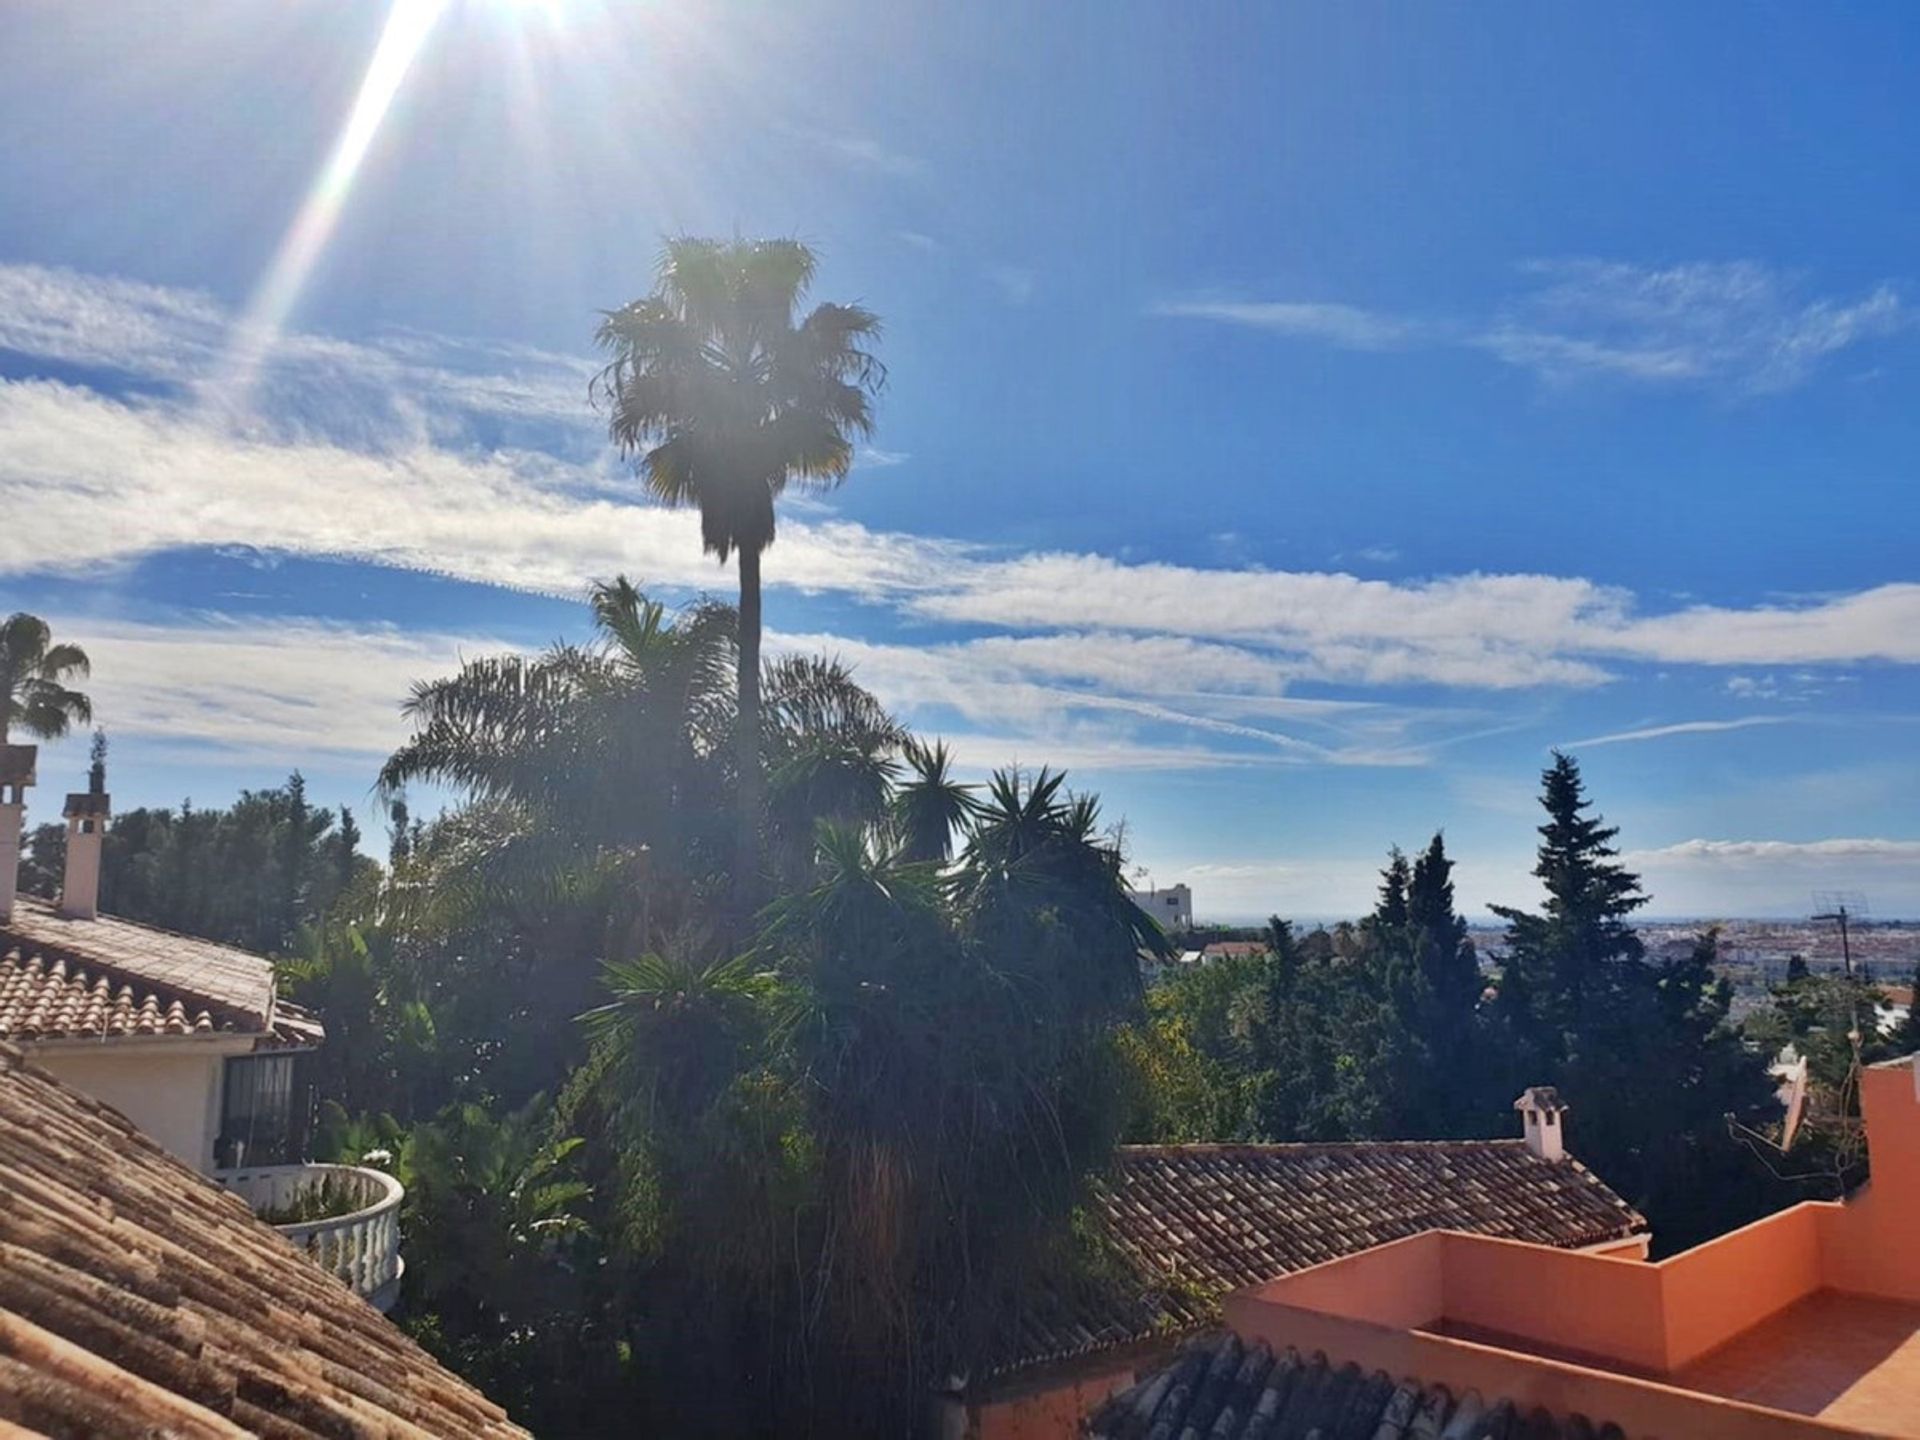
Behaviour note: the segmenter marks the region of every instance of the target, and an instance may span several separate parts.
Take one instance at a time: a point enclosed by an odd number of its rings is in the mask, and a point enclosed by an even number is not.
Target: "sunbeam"
[[[226,360],[202,396],[209,408],[237,414],[245,410],[253,387],[337,222],[360,166],[411,65],[449,0],[394,0],[349,114],[323,167],[279,245],[269,267],[233,328]]]

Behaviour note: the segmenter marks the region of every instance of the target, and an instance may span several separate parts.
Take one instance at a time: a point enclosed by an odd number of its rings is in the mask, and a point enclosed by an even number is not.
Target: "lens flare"
[[[244,411],[253,387],[336,224],[360,166],[406,74],[449,0],[394,0],[346,120],[323,167],[277,249],[269,267],[234,328],[226,361],[206,396],[215,407],[232,412]]]

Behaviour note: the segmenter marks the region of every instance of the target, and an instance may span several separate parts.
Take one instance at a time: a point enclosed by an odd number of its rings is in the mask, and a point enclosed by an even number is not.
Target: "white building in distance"
[[[1166,888],[1132,892],[1132,898],[1141,908],[1156,919],[1164,930],[1170,933],[1191,929],[1193,922],[1192,893],[1187,885],[1182,884]]]

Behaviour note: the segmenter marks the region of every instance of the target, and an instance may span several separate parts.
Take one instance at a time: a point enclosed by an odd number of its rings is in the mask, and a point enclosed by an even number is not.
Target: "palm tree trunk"
[[[750,544],[739,548],[739,582],[736,762],[739,810],[736,855],[736,884],[742,894],[750,893],[758,868],[758,834],[764,787],[761,756],[760,653],[762,619],[760,550]]]

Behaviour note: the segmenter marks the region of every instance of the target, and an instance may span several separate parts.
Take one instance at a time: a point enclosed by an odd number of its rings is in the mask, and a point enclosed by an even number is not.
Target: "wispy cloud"
[[[1803,385],[1829,360],[1850,347],[1909,328],[1914,318],[1896,288],[1886,281],[1855,297],[1808,296],[1799,278],[1752,261],[1693,263],[1661,267],[1580,258],[1531,262],[1520,269],[1527,284],[1483,315],[1408,316],[1326,301],[1243,299],[1163,302],[1150,308],[1152,314],[1235,325],[1361,351],[1430,346],[1479,350],[1555,385],[1599,377],[1645,385],[1690,386],[1741,394],[1773,393]]]
[[[8,518],[8,544],[0,550],[0,573],[88,574],[175,547],[236,545],[344,558],[553,594],[576,595],[590,578],[625,571],[659,584],[695,588],[725,583],[725,571],[701,553],[697,515],[643,503],[618,474],[529,451],[475,453],[420,442],[374,451],[319,440],[249,439],[167,403],[122,401],[54,381],[0,382],[0,512]],[[782,581],[799,589],[898,597],[927,582],[966,547],[869,530],[855,523],[791,521],[781,528]]]
[[[1679,722],[1611,733],[1562,743],[1561,749],[1584,749],[1614,744],[1650,741],[1680,735],[1710,734],[1790,723],[1796,717],[1780,716],[1752,716],[1723,720],[1700,720]]]
[[[1194,300],[1162,302],[1151,309],[1158,316],[1205,320],[1329,343],[1341,348],[1366,351],[1402,348],[1413,342],[1421,332],[1418,323],[1344,304],[1291,301]]]
[[[849,167],[880,175],[902,178],[918,175],[925,168],[922,160],[872,136],[783,122],[776,127],[783,133],[802,141],[821,153]]]
[[[855,467],[865,470],[891,468],[905,463],[912,458],[910,452],[884,449],[877,447],[867,446],[861,448],[855,456]]]
[[[234,762],[284,763],[289,754],[360,764],[384,758],[407,733],[400,708],[413,682],[452,671],[463,657],[515,648],[488,636],[400,630],[391,626],[338,624],[309,619],[257,620],[205,613],[162,623],[108,621],[80,616],[50,616],[61,634],[82,634],[95,670],[88,687],[98,718],[117,739],[136,738],[155,746],[192,750],[203,762],[210,753]]]
[[[1754,392],[1784,391],[1806,381],[1825,359],[1861,341],[1891,334],[1911,322],[1896,290],[1884,282],[1857,299],[1805,298],[1795,278],[1754,262],[1699,263],[1653,268],[1589,259],[1532,263],[1526,271],[1542,283],[1517,301],[1478,341],[1499,357],[1558,381],[1597,371],[1642,381],[1714,384]]]
[[[538,434],[547,445],[591,441],[599,424],[586,403],[588,381],[597,366],[592,357],[402,330],[359,342],[290,330],[280,335],[265,359],[252,412],[242,422],[256,434],[288,439],[315,432],[375,446],[456,437],[473,420]],[[0,263],[0,350],[73,366],[119,373],[194,398],[214,378],[230,347],[238,317],[207,294],[44,266]]]
[[[1633,595],[1580,578],[1511,574],[1391,582],[1330,573],[1132,564],[1092,553],[1044,552],[1006,557],[938,537],[872,530],[851,522],[790,519],[783,527],[768,583],[879,601],[942,622],[1041,635],[1100,630],[1224,642],[1260,655],[1289,681],[1511,689],[1604,684],[1616,659],[1712,666],[1819,665],[1873,660],[1920,664],[1920,584],[1895,584],[1803,604],[1639,614]],[[11,521],[0,573],[87,573],[176,547],[230,545],[343,557],[551,593],[574,594],[588,579],[624,570],[673,587],[724,584],[724,573],[701,554],[695,516],[642,503],[619,473],[522,450],[476,453],[420,442],[378,451],[322,441],[241,437],[164,401],[129,401],[50,381],[0,382],[0,509]]]
[[[1632,662],[1787,673],[1800,685],[1845,663],[1920,664],[1920,584],[1757,604],[1657,610],[1635,594],[1576,576],[1480,573],[1396,581],[1223,562],[1213,567],[1142,563],[1075,551],[1010,552],[936,536],[877,530],[811,513],[784,518],[767,584],[871,602],[906,626],[930,622],[970,635],[961,684],[950,655],[941,676],[909,673],[983,733],[1005,733],[1011,704],[1058,707],[1068,692],[1106,690],[1117,702],[1070,697],[1077,714],[1102,710],[1106,724],[1210,734],[1248,748],[1289,749],[1266,735],[1304,742],[1316,763],[1398,763],[1429,748],[1446,727],[1360,729],[1361,720],[1343,715],[1339,733],[1303,733],[1302,687],[1504,692],[1605,685]],[[117,366],[161,388],[135,397],[53,380],[0,381],[0,512],[8,522],[0,575],[92,575],[180,547],[249,547],[252,551],[337,557],[562,595],[621,570],[668,589],[726,588],[730,577],[701,552],[695,515],[650,505],[598,446],[475,444],[475,395],[500,408],[517,372],[554,363],[541,353],[406,334],[381,342],[387,373],[406,376],[414,424],[373,429],[320,415],[293,426],[238,427],[202,412],[175,379],[192,375],[225,313],[204,295],[0,265],[0,338],[31,355]],[[288,349],[313,365],[361,363],[368,346],[323,336],[291,335]],[[991,683],[998,709],[967,711],[966,686]],[[905,452],[869,450],[861,465],[899,464]]]

